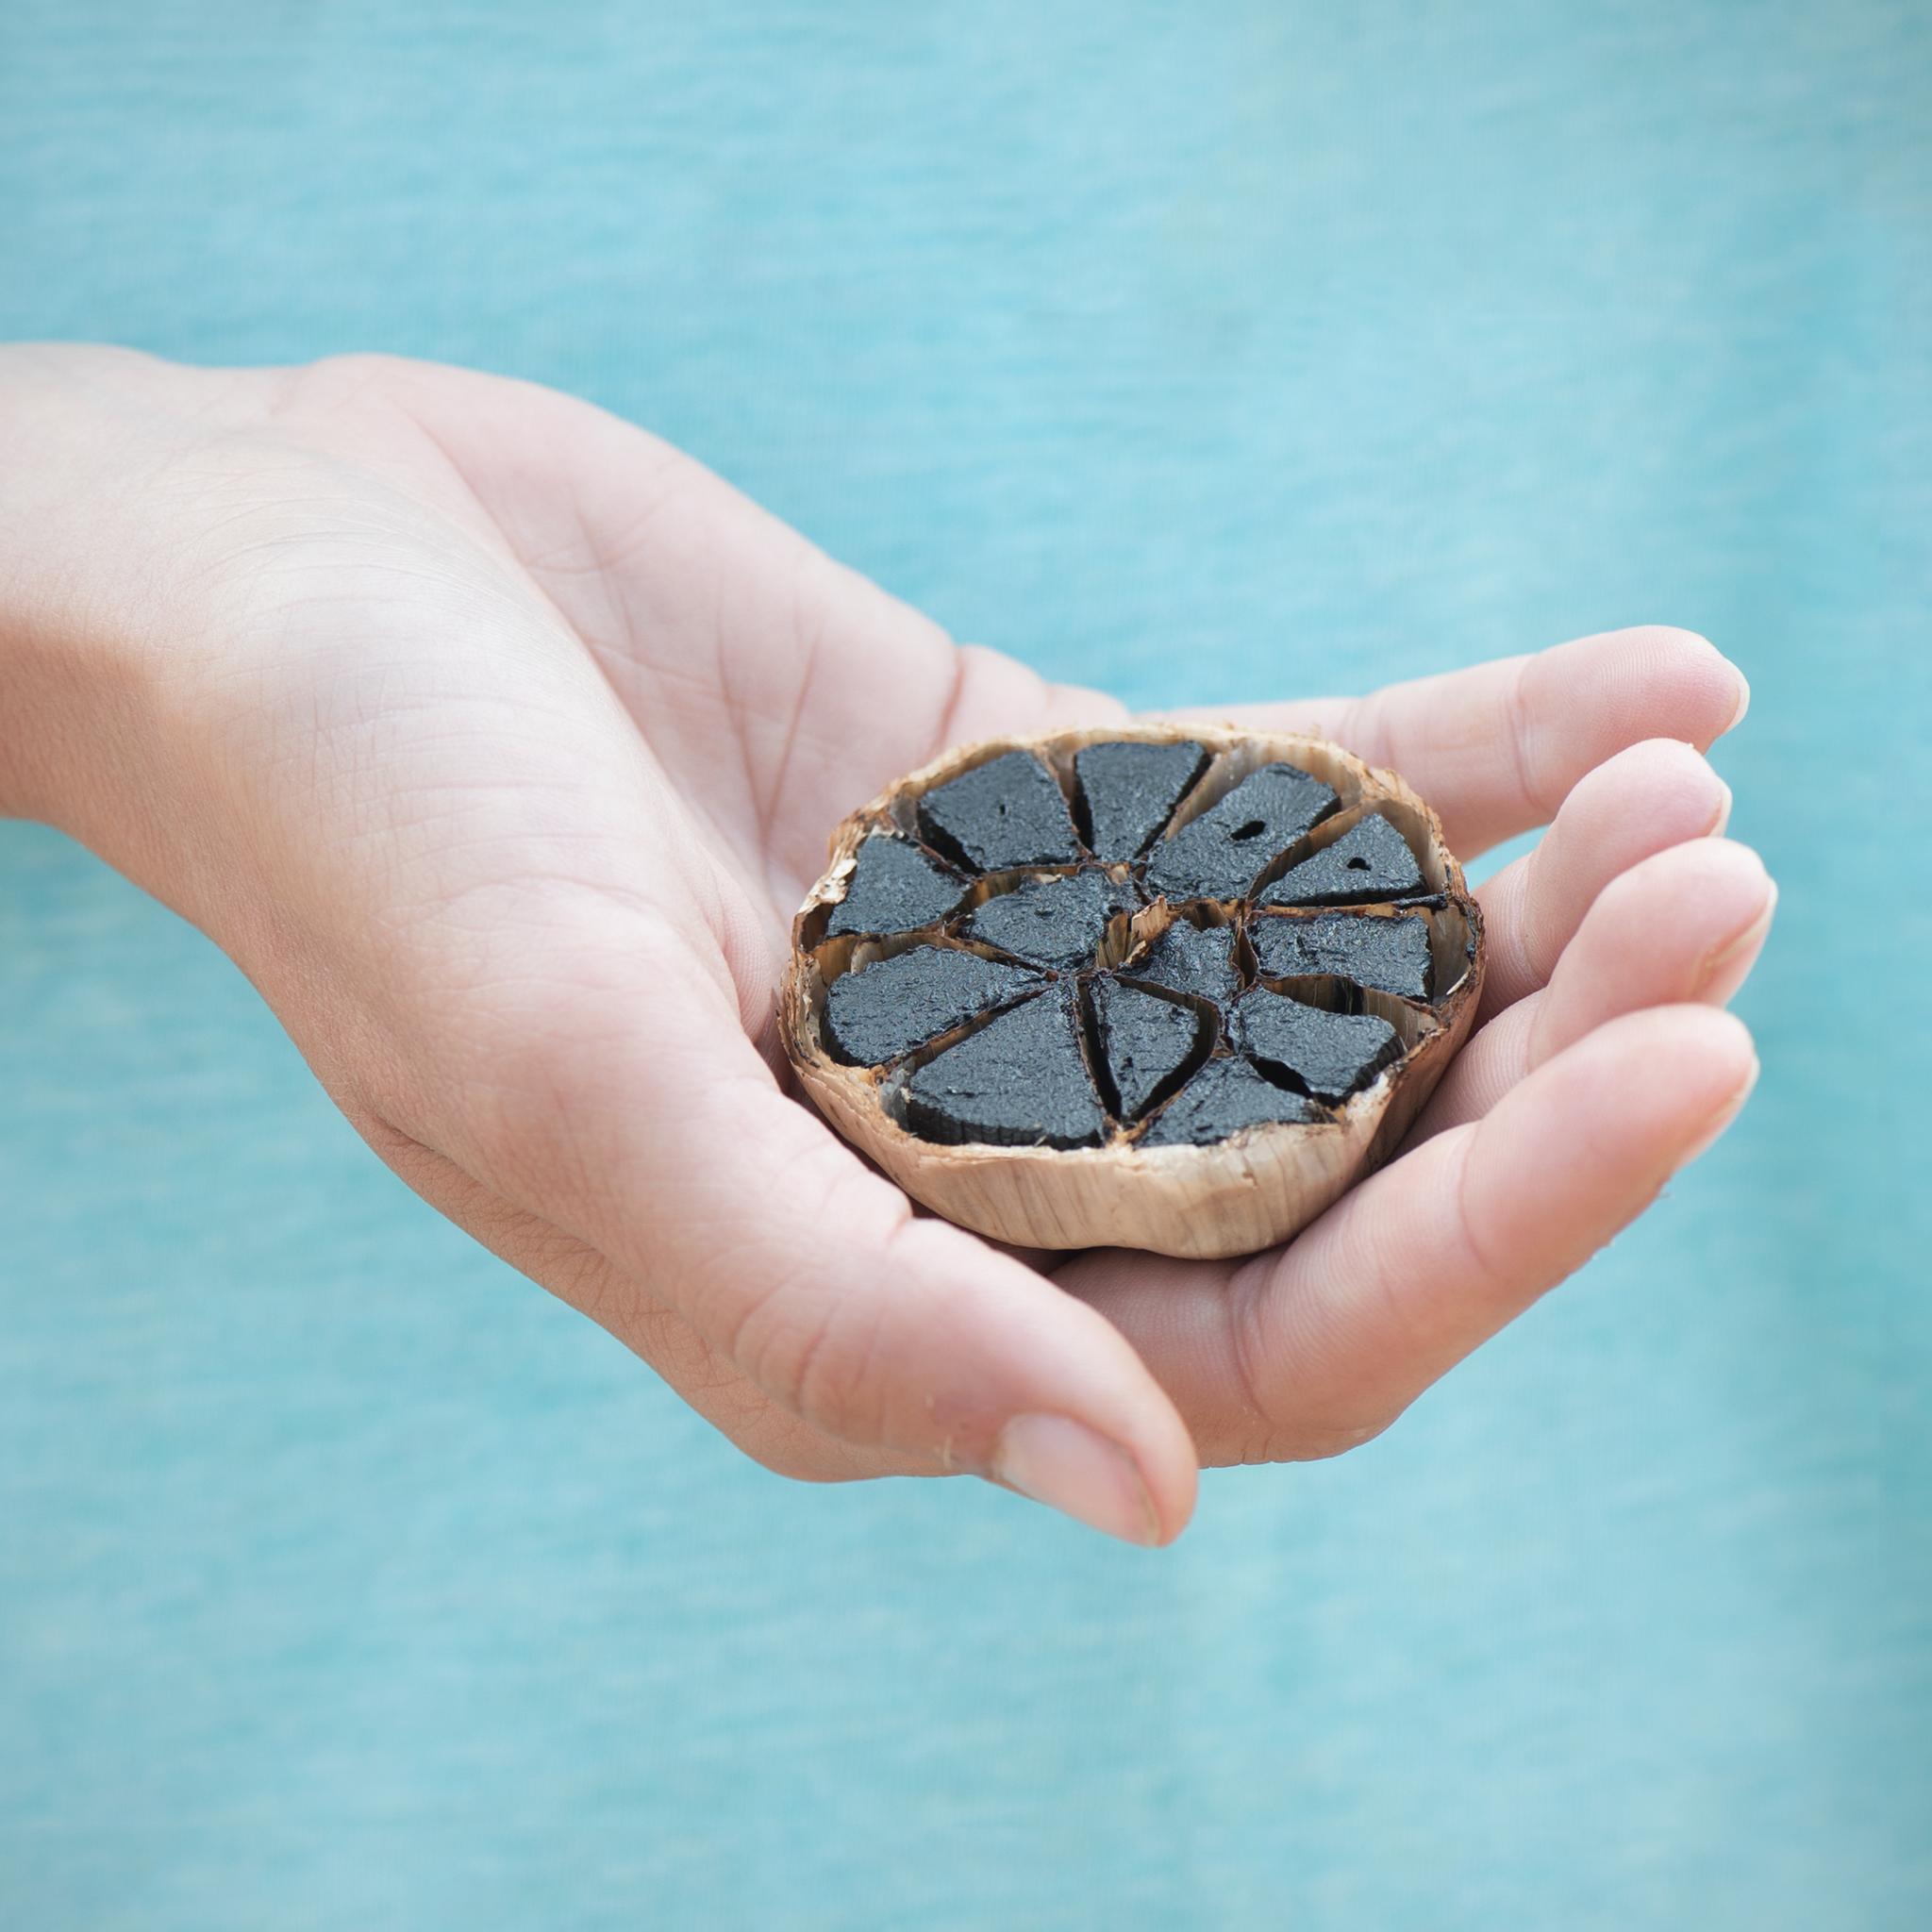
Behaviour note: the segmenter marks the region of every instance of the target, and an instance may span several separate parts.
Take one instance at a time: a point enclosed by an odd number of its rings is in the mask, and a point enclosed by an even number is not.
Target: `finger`
[[[1558,962],[1533,1020],[1528,1041],[1530,1066],[1538,1066],[1593,1029],[1626,1012],[1684,1001],[1724,1007],[1747,974],[1768,935],[1775,906],[1776,891],[1757,854],[1738,843],[1713,840],[1672,847],[1618,875],[1601,892]]]
[[[1476,1034],[1449,1068],[1407,1139],[1411,1147],[1450,1127],[1482,1118],[1530,1072],[1594,1028],[1626,1013],[1679,1002],[1726,1005],[1752,967],[1770,929],[1776,890],[1755,852],[1728,841],[1714,840],[1677,845],[1641,862],[1606,886],[1558,961],[1549,985],[1505,1010]]]
[[[1397,770],[1438,810],[1451,849],[1467,859],[1498,842],[1549,821],[1581,776],[1626,747],[1650,739],[1672,739],[1704,749],[1741,720],[1750,695],[1741,674],[1700,636],[1665,626],[1643,626],[1589,637],[1539,653],[1392,686],[1366,696],[1243,708],[1233,714],[1237,722],[1331,738],[1374,765]]]
[[[814,1118],[778,1094],[755,1061],[687,1111],[675,1145],[657,1150],[677,1210],[666,1200],[648,1217],[663,1254],[632,1257],[631,1268],[779,1406],[819,1433],[858,1447],[924,1457],[934,1470],[961,1469],[996,1477],[1125,1541],[1166,1541],[1181,1529],[1192,1506],[1192,1448],[1173,1407],[1117,1332],[1029,1269],[944,1222],[913,1217],[901,1191],[872,1174]]]
[[[1377,1433],[1451,1366],[1589,1258],[1649,1203],[1672,1174],[1709,1143],[1741,1107],[1757,1073],[1748,1033],[1731,1017],[1697,1005],[1631,1013],[1597,1029],[1524,1080],[1483,1121],[1441,1136],[1357,1187],[1287,1249],[1235,1269],[1204,1264],[1189,1271],[1138,1257],[1117,1266],[1088,1257],[1058,1277],[1121,1326],[1175,1399],[1207,1463],[1309,1457],[1340,1452]]]
[[[558,919],[568,939],[517,978],[531,993],[497,984],[486,1023],[467,1014],[463,1108],[454,1145],[408,1121],[396,1127],[448,1158],[500,1200],[538,1217],[612,1263],[558,1289],[657,1365],[669,1310],[702,1342],[703,1360],[723,1364],[775,1407],[863,1462],[986,1474],[1128,1541],[1168,1541],[1191,1511],[1195,1467],[1191,1441],[1170,1401],[1115,1329],[1032,1271],[949,1224],[914,1217],[901,1191],[874,1174],[812,1114],[785,1097],[742,1033],[731,991],[663,961],[644,933],[594,932]],[[487,1082],[489,1128],[464,1136]]]
[[[1404,1140],[1404,1149],[1413,1149],[1450,1128],[1485,1118],[1532,1070],[1530,1040],[1547,991],[1540,989],[1507,1008],[1475,1031],[1453,1060]]]
[[[1582,777],[1566,797],[1550,830],[1532,852],[1478,888],[1488,940],[1486,976],[1478,1025],[1545,983],[1591,904],[1614,876],[1662,849],[1719,833],[1729,816],[1730,792],[1704,759],[1686,744],[1654,741],[1627,749]]]

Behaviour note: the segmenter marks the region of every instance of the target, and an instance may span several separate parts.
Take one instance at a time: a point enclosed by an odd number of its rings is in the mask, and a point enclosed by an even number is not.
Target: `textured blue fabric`
[[[1932,508],[1932,27],[1911,5],[1491,5],[642,6],[5,0],[0,7],[0,334],[116,339],[199,361],[383,348],[529,375],[646,422],[954,628],[1151,706],[1362,685],[1653,617],[1706,629],[1748,669],[1756,708],[1717,759],[1786,893],[1774,944],[1739,1007],[1759,1034],[1766,1075],[1742,1124],[1634,1231],[1371,1446],[1333,1465],[1215,1474],[1181,1547],[1143,1557],[972,1483],[799,1490],[745,1464],[605,1336],[496,1265],[403,1191],[336,1117],[253,993],[203,941],[50,832],[0,827],[0,1922],[18,1928],[994,1927],[1917,1928],[1932,1923],[1932,1333],[1923,997]]]

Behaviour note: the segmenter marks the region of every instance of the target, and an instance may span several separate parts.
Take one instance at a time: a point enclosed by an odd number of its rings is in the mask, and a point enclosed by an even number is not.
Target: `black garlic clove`
[[[1096,870],[1063,877],[1026,881],[1011,891],[987,901],[961,924],[961,934],[1042,968],[1060,971],[1093,965],[1111,919],[1133,907],[1133,896]]]
[[[1224,1056],[1210,1059],[1150,1124],[1137,1144],[1142,1147],[1213,1145],[1246,1128],[1277,1124],[1309,1124],[1328,1118],[1310,1099],[1270,1082],[1246,1060]]]
[[[1262,907],[1286,907],[1385,903],[1412,896],[1427,890],[1414,854],[1401,833],[1384,817],[1371,813],[1345,834],[1269,886],[1258,900]]]
[[[1427,1001],[1431,977],[1431,944],[1428,922],[1417,913],[1391,917],[1340,911],[1309,918],[1260,917],[1250,919],[1246,931],[1262,979],[1332,975],[1406,999]]]
[[[1085,746],[1074,756],[1075,805],[1082,834],[1094,856],[1106,862],[1126,862],[1136,858],[1165,826],[1179,803],[1206,769],[1210,756],[1203,745],[1191,741],[1176,744],[1110,741]]]
[[[971,952],[922,945],[834,980],[827,989],[824,1012],[824,1034],[832,1055],[848,1065],[885,1065],[979,1014],[1049,985],[1043,975],[1025,968],[987,960]]]
[[[827,937],[900,934],[940,923],[957,911],[971,889],[965,878],[908,840],[875,834],[859,843],[844,897],[834,908],[826,929]]]
[[[1321,1100],[1338,1102],[1364,1086],[1402,1054],[1400,1039],[1390,1023],[1373,1015],[1338,1015],[1257,987],[1241,997],[1228,1018],[1231,1043],[1272,1077],[1283,1079]]]
[[[1173,900],[1241,898],[1250,891],[1256,878],[1275,858],[1340,807],[1334,789],[1294,766],[1276,761],[1256,771],[1212,807],[1154,847],[1145,870],[1148,890]]]
[[[1082,1053],[1075,988],[1070,982],[1001,1016],[920,1067],[906,1082],[903,1097],[905,1124],[915,1134],[942,1144],[983,1143],[1063,1149],[1099,1145],[1109,1124]]]
[[[1078,842],[1064,794],[1055,777],[1029,752],[1014,751],[993,759],[923,795],[916,811],[923,836],[945,856],[974,870],[988,873],[1037,865],[1073,864],[1080,858]]]
[[[1201,1046],[1206,1022],[1194,1008],[1141,990],[1125,981],[1106,977],[1092,982],[1091,998],[1098,1048],[1121,1119],[1132,1121],[1171,1093]]]
[[[1236,933],[1233,927],[1199,929],[1185,920],[1175,920],[1153,945],[1144,958],[1124,970],[1128,976],[1210,1000],[1223,1008],[1231,1003],[1241,991],[1240,974],[1233,960]]]

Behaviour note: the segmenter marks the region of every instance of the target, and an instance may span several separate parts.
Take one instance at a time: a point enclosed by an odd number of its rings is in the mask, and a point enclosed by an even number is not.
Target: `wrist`
[[[56,824],[184,910],[178,891],[165,891],[161,858],[180,823],[183,761],[177,722],[183,708],[168,701],[197,644],[215,631],[214,583],[197,565],[193,493],[184,462],[213,429],[215,391],[237,379],[173,366],[129,351],[63,345],[0,346],[0,813]]]
[[[128,358],[110,351],[28,344],[0,349],[0,812],[46,821],[86,837],[85,824],[111,790],[108,774],[126,765],[125,747],[116,743],[139,714],[131,675],[142,600],[134,587],[143,542],[128,513],[151,465],[141,460],[147,440],[127,424],[117,438],[114,418],[128,416]]]

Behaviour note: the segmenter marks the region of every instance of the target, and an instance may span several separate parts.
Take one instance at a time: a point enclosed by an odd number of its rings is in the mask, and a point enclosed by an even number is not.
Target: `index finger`
[[[1361,698],[1339,697],[1239,708],[1231,715],[1236,723],[1327,738],[1374,764],[1398,771],[1438,811],[1451,848],[1465,859],[1552,819],[1565,795],[1583,774],[1635,742],[1670,738],[1704,749],[1742,719],[1750,695],[1743,675],[1708,642],[1693,633],[1663,626],[1641,626],[1588,637],[1546,650],[1383,688]]]

